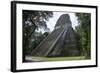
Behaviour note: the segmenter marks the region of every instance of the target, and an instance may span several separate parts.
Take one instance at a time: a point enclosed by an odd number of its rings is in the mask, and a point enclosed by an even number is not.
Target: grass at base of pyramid
[[[47,61],[68,61],[81,60],[86,60],[85,56],[76,56],[78,57],[74,56],[76,57],[49,57],[51,58],[45,57],[32,57],[33,60],[37,59],[39,62],[39,60],[43,62],[44,60],[44,62]]]

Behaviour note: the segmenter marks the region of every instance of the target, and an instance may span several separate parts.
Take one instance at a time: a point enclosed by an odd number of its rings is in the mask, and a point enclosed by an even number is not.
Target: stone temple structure
[[[73,30],[72,25],[70,18],[71,17],[67,14],[62,14],[64,15],[61,15],[57,22],[55,26],[55,28],[52,32],[52,33],[47,36],[36,48],[32,51],[31,55],[39,57],[57,57],[72,56],[80,56],[81,54],[81,49],[82,51],[81,46],[81,45],[79,41],[80,39],[79,35]]]

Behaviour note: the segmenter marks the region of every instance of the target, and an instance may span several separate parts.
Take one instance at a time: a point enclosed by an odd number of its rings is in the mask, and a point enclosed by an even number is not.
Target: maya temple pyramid
[[[81,46],[81,45],[79,41],[80,39],[79,35],[76,33],[72,27],[72,22],[71,24],[70,16],[68,14],[64,14],[60,16],[56,23],[55,28],[41,43],[34,49],[31,53],[32,56],[43,57],[60,57],[75,56],[80,56],[81,54],[81,49],[82,51]]]

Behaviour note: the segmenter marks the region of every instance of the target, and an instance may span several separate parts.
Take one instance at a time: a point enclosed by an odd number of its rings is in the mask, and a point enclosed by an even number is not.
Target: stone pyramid
[[[81,45],[79,41],[80,39],[79,35],[76,33],[72,27],[72,22],[71,24],[70,16],[68,14],[64,14],[62,15],[61,15],[57,22],[55,26],[55,29],[51,32],[52,33],[48,35],[37,47],[33,50],[31,54],[32,56],[43,57],[56,57],[71,56],[80,56],[81,54]]]

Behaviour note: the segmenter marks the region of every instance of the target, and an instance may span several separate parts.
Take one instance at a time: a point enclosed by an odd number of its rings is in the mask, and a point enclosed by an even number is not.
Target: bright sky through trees
[[[72,21],[72,26],[75,30],[75,26],[79,25],[78,24],[78,21],[76,16],[75,13],[63,12],[53,12],[53,17],[49,19],[50,20],[45,22],[47,22],[47,26],[50,30],[50,32],[54,30],[54,27],[59,17],[63,14],[69,14],[70,15],[71,23]],[[37,30],[43,32],[45,31],[42,29]]]

